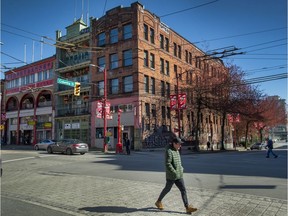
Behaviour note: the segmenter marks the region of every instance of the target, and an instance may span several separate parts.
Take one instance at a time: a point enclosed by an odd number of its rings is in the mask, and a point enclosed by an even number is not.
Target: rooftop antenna
[[[26,60],[26,43],[24,43],[24,59],[25,65],[27,63]]]
[[[76,20],[76,3],[77,5],[76,0],[74,2],[74,23]]]
[[[82,0],[82,6],[81,19],[83,20],[84,19],[83,16],[84,4],[84,0]]]
[[[44,40],[43,42],[43,37],[41,37],[40,51],[40,58],[42,61],[43,53],[43,44]]]
[[[89,26],[89,22],[88,24],[89,20],[89,0],[87,0],[87,8],[86,21],[87,26]]]
[[[32,64],[34,61],[34,51],[35,45],[35,41],[33,39],[32,44]]]

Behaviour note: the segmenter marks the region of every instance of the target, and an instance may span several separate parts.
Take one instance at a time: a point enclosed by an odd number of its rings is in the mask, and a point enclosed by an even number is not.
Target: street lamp
[[[104,138],[103,147],[103,152],[106,153],[108,151],[107,146],[107,114],[106,110],[107,98],[107,71],[104,67],[104,69],[96,65],[92,64],[90,64],[90,66],[99,68],[99,69],[103,70],[104,76],[104,98],[102,99],[103,103],[102,110],[102,115],[104,123],[103,124],[103,134]]]

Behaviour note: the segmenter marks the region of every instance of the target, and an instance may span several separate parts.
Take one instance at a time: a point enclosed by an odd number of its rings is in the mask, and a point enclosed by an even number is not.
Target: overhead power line
[[[199,5],[189,8],[178,11],[163,15],[159,16],[160,17],[164,17],[180,13],[190,10],[205,6],[211,4],[215,3],[216,2],[220,0],[213,0],[215,1],[205,3],[200,5]]]

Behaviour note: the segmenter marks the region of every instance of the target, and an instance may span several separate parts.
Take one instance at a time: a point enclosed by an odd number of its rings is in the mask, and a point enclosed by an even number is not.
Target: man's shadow
[[[117,206],[96,206],[94,207],[87,207],[79,208],[79,210],[84,211],[102,213],[130,213],[143,211],[146,212],[162,212],[173,213],[186,214],[183,212],[170,211],[160,210],[154,207],[142,208],[132,208]]]

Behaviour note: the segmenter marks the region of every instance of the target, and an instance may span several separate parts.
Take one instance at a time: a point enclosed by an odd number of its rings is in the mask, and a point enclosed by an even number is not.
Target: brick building
[[[215,76],[226,71],[222,62],[218,60],[201,61],[201,58],[205,53],[162,22],[159,17],[145,9],[140,3],[136,2],[129,7],[117,7],[110,10],[101,18],[91,20],[91,46],[100,50],[91,53],[91,63],[97,67],[91,67],[92,94],[96,101],[92,101],[92,111],[97,109],[97,96],[99,101],[104,96],[104,79],[103,68],[107,69],[107,88],[108,100],[111,105],[111,120],[108,120],[108,131],[111,131],[113,139],[109,144],[114,148],[117,135],[117,112],[119,108],[124,111],[121,116],[121,124],[124,125],[122,135],[130,137],[132,144],[135,149],[150,147],[162,147],[167,144],[167,139],[157,132],[164,129],[169,131],[178,132],[181,137],[187,137],[191,135],[196,121],[193,104],[193,93],[184,90],[194,82],[201,79],[204,73]],[[220,133],[220,117],[216,114],[212,115],[209,111],[203,110],[201,122],[202,133],[201,142],[205,143],[209,140],[218,141]],[[95,117],[95,112],[91,112],[91,145],[101,147],[103,140],[103,120]],[[179,111],[170,109],[170,94],[187,93],[187,108]],[[231,137],[231,131],[227,125],[227,137]],[[214,120],[207,122],[207,118]],[[210,134],[213,127],[214,134]]]

